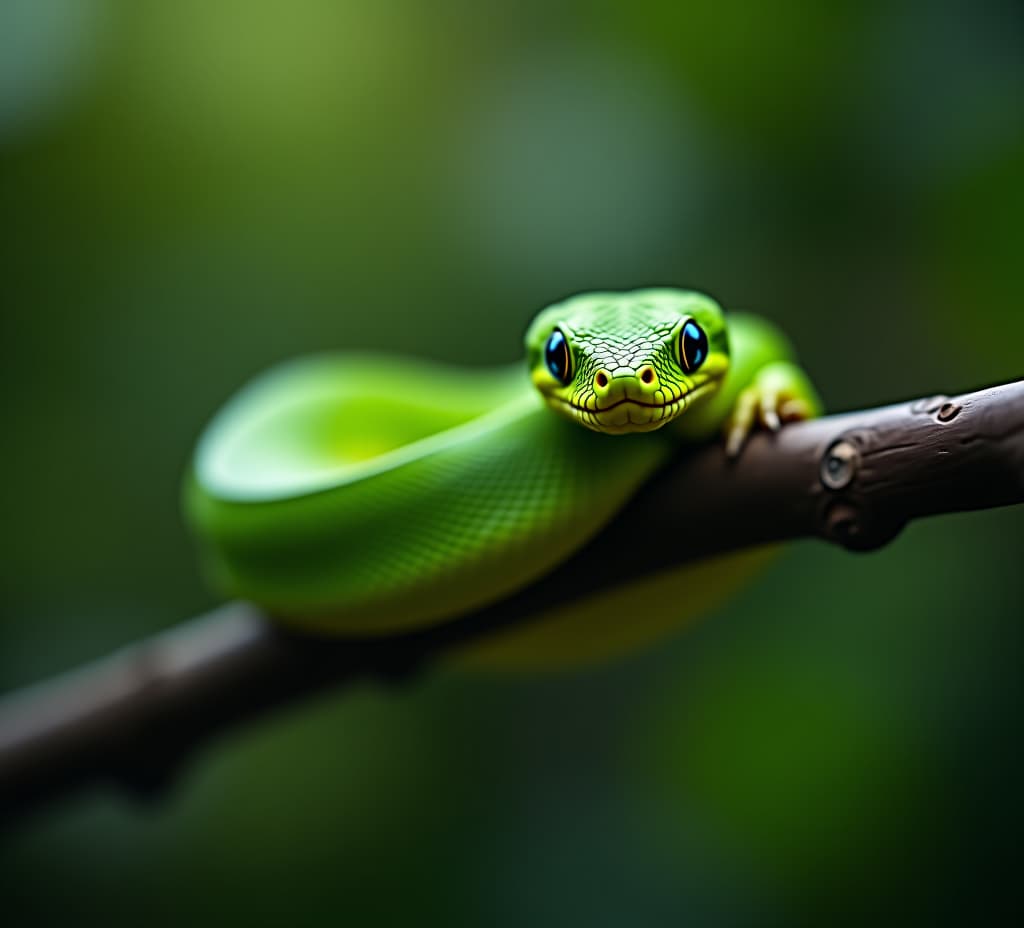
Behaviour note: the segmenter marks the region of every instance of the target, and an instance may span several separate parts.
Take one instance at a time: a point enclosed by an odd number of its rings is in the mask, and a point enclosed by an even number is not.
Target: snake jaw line
[[[628,397],[619,399],[605,407],[584,405],[556,397],[548,397],[548,402],[551,407],[592,429],[615,435],[658,430],[671,422],[695,402],[708,396],[718,388],[718,381],[710,381],[663,402],[650,403]],[[620,411],[619,415],[610,418],[606,415],[614,411]],[[632,412],[639,412],[635,419]]]

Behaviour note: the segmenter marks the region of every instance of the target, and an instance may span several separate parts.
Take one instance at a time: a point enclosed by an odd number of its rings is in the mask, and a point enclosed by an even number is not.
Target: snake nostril
[[[608,383],[608,377],[603,371],[599,371],[596,375],[595,379],[595,383],[598,388],[603,388],[607,387]]]
[[[642,369],[640,373],[640,378],[643,383],[650,385],[654,380],[654,369],[648,366]]]

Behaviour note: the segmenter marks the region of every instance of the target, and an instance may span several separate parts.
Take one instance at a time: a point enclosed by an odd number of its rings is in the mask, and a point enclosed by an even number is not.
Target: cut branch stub
[[[821,530],[822,537],[852,551],[871,551],[883,546],[897,536],[907,521],[873,499],[872,474],[864,468],[864,456],[880,443],[880,436],[872,429],[861,428],[847,431],[831,443],[821,458],[819,472],[822,485],[825,491]]]

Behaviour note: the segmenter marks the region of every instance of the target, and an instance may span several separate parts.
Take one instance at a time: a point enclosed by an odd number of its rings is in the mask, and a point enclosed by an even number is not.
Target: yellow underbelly
[[[776,555],[777,547],[763,547],[715,558],[664,571],[560,607],[557,612],[542,613],[511,628],[457,650],[451,658],[458,667],[474,670],[542,671],[603,662],[647,646],[723,604]]]

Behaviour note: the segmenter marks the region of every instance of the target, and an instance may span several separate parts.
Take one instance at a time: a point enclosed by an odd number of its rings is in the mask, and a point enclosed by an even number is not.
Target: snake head
[[[716,392],[729,368],[728,333],[723,311],[713,299],[695,292],[671,289],[649,289],[620,293],[608,292],[580,294],[541,310],[524,336],[532,381],[549,405],[559,413],[595,431],[617,434],[656,430]]]

